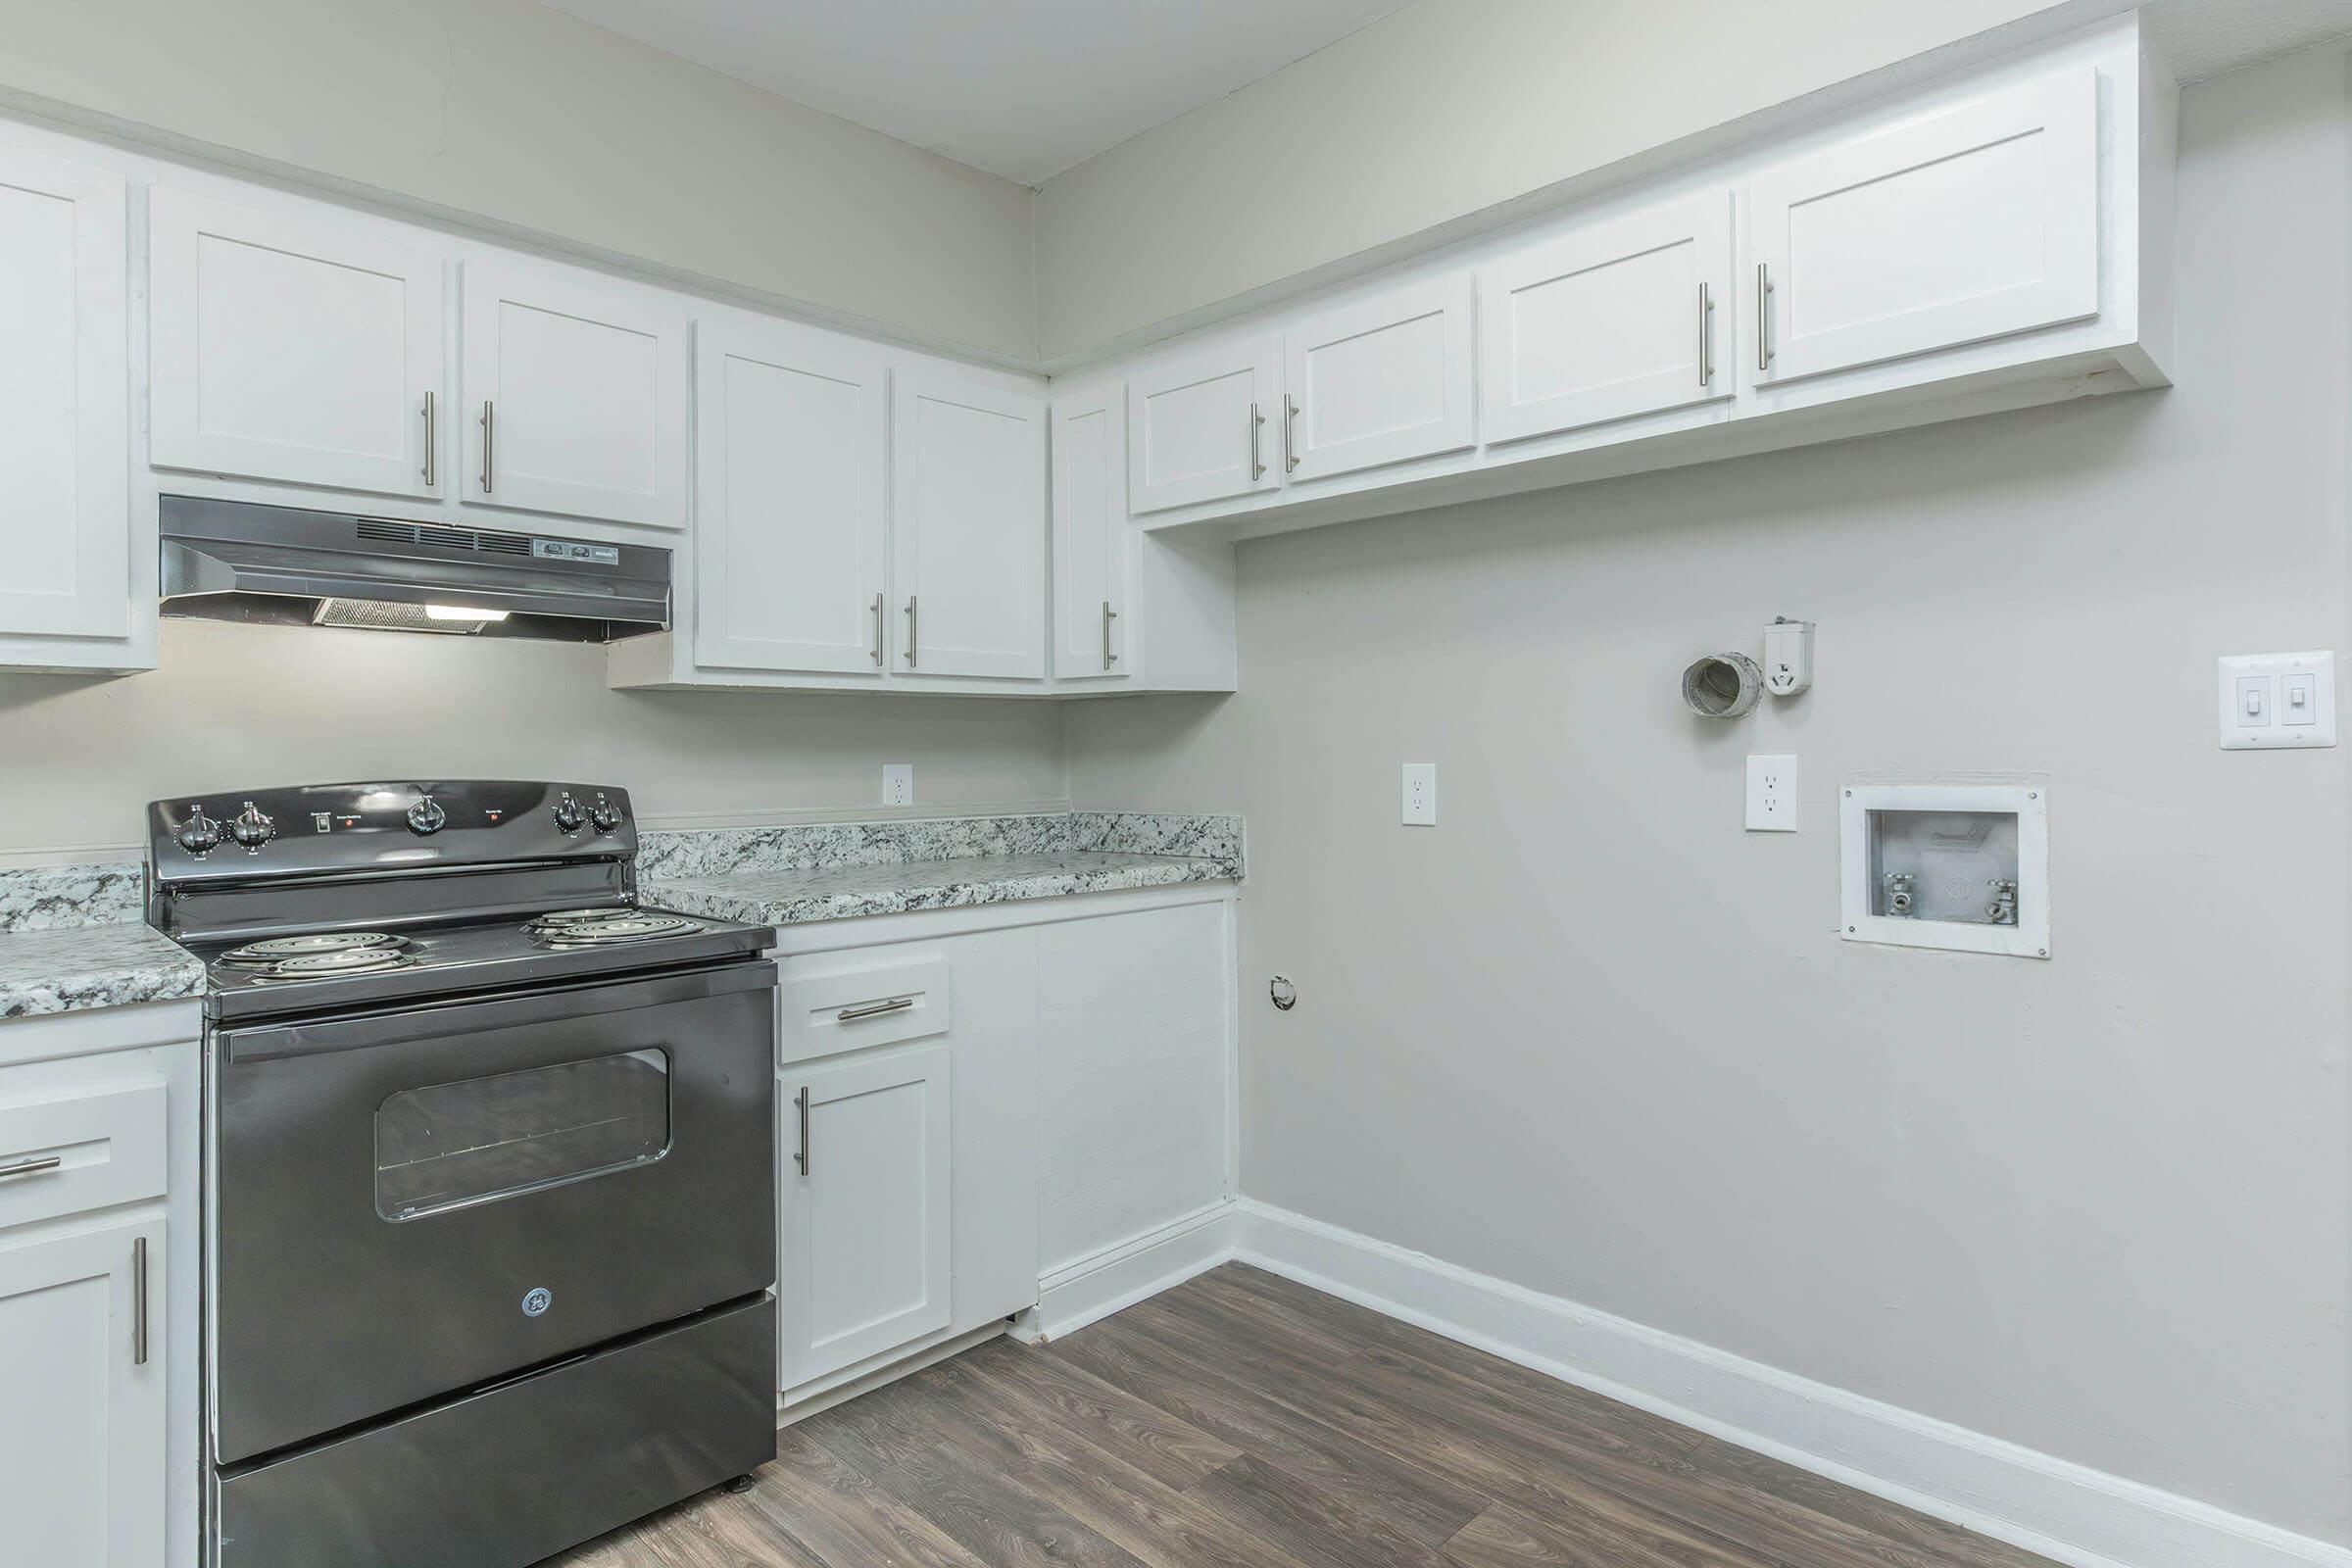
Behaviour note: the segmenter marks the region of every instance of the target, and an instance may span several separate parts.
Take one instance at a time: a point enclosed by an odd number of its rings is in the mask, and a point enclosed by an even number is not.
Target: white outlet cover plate
[[[1406,825],[1437,825],[1437,769],[1435,763],[1408,763],[1401,764],[1400,789],[1401,822]]]
[[[2329,650],[2286,654],[2222,657],[2218,662],[2219,745],[2225,750],[2333,748],[2338,742],[2334,684],[2335,659]],[[2258,711],[2248,712],[2246,695],[2254,696]],[[2306,699],[2300,705],[2292,700],[2298,693]]]
[[[1750,831],[1773,832],[1794,832],[1797,828],[1797,758],[1792,755],[1750,755],[1746,760],[1745,828]]]
[[[883,764],[882,803],[887,806],[910,806],[914,803],[913,784],[912,764]]]

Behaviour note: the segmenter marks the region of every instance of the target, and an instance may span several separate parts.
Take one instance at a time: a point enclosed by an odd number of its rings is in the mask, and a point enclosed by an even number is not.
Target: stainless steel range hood
[[[599,642],[664,629],[669,623],[670,553],[663,549],[206,499],[164,495],[161,499],[161,611],[164,615],[278,624],[304,624]]]

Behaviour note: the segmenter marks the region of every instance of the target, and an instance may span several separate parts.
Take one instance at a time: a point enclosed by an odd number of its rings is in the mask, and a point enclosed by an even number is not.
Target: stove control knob
[[[598,833],[612,833],[621,824],[621,814],[618,808],[613,807],[607,796],[599,794],[590,814],[590,820]]]
[[[180,847],[192,855],[201,857],[219,845],[223,835],[221,823],[206,815],[200,803],[191,807],[191,815],[179,828],[175,836]]]
[[[586,820],[586,814],[574,797],[567,790],[561,797],[553,808],[553,818],[560,829],[566,833],[575,832]]]
[[[406,814],[406,820],[412,831],[421,836],[428,836],[441,830],[447,823],[446,810],[429,795],[424,795],[410,807]]]
[[[230,824],[230,832],[236,842],[250,852],[256,852],[275,836],[273,819],[259,810],[254,802],[246,801],[243,811]]]

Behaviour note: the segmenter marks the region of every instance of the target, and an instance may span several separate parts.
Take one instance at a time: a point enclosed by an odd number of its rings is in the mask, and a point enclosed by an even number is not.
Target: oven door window
[[[404,1091],[384,1101],[375,1115],[375,1194],[379,1216],[399,1222],[648,1163],[666,1153],[671,1138],[670,1061],[666,1051],[647,1050]]]

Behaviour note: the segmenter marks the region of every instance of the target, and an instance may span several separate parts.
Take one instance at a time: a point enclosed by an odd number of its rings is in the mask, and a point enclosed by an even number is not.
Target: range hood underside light
[[[416,605],[373,600],[329,597],[318,600],[311,624],[323,627],[380,629],[463,635],[478,633],[487,625],[508,620],[510,612],[440,604]]]

